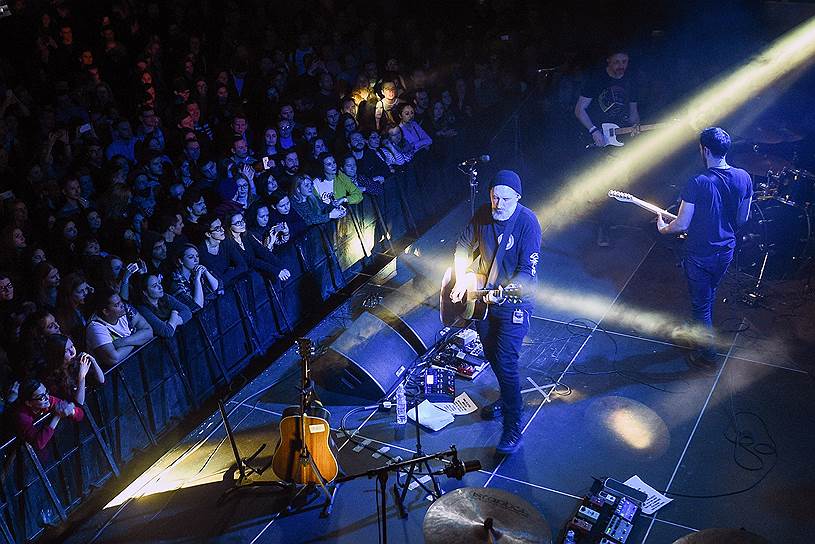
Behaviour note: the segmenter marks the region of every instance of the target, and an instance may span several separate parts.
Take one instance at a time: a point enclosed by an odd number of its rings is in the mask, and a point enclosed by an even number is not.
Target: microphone
[[[479,163],[483,163],[490,162],[491,158],[490,156],[485,154],[480,156],[467,159],[459,163],[459,166],[466,166],[475,164]]]
[[[463,462],[456,457],[452,461],[450,465],[442,471],[445,476],[452,478],[456,478],[457,480],[461,480],[463,476],[467,473],[473,472],[481,469],[482,466],[479,460],[475,460],[463,461]]]

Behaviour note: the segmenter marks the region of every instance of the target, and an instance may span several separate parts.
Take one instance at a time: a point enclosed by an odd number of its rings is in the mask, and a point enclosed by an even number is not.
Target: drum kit
[[[739,270],[758,279],[759,284],[763,277],[783,278],[795,272],[803,262],[812,237],[812,222],[815,212],[815,175],[804,168],[811,166],[802,155],[800,145],[804,138],[801,134],[784,127],[757,126],[744,133],[741,139],[735,140],[727,161],[734,166],[745,169],[753,178],[754,193],[749,222],[740,230],[737,246],[736,261]]]

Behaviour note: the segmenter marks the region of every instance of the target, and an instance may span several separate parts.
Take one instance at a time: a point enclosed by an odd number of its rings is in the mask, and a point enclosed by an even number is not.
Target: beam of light
[[[772,85],[780,82],[786,76],[796,76],[815,60],[815,17],[780,38],[765,50],[729,75],[724,77],[689,99],[659,121],[664,127],[634,139],[625,145],[615,160],[605,161],[571,177],[545,207],[540,208],[539,218],[546,229],[559,229],[571,223],[579,216],[606,199],[607,189],[630,185],[669,156],[697,139],[699,130],[719,122]],[[769,104],[765,100],[758,108],[766,108]]]
[[[655,410],[635,400],[620,396],[602,396],[591,401],[585,412],[585,428],[594,435],[595,439],[605,442],[623,443],[626,447],[656,458],[664,453],[670,443],[670,434],[668,426]]]
[[[585,317],[589,317],[636,331],[641,334],[663,339],[682,345],[690,343],[711,342],[710,331],[699,325],[688,325],[674,313],[665,313],[623,304],[618,301],[612,305],[612,299],[606,295],[566,290],[554,285],[539,282],[533,296],[538,309],[545,308],[561,310]],[[726,349],[730,343],[727,338],[720,338],[714,335],[712,342],[718,349]]]
[[[618,301],[612,305],[613,299],[604,294],[570,290],[540,280],[531,295],[539,312],[547,308],[598,321],[602,318],[603,323],[610,323],[646,335],[682,345],[693,343],[711,342],[710,331],[700,325],[689,325],[674,313],[660,312],[649,309],[622,304]],[[441,278],[446,268],[452,264],[452,259],[446,262],[439,259],[419,258],[409,254],[399,256],[401,261],[419,276],[431,278]],[[418,288],[405,293],[413,293],[415,305],[424,304],[428,297],[437,292],[438,284],[434,282],[413,282]],[[728,338],[719,338],[714,335],[712,342],[715,347],[725,351],[729,345]]]

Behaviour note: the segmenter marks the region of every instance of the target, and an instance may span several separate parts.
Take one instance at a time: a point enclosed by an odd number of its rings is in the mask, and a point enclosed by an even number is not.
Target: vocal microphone
[[[459,163],[459,166],[466,166],[475,164],[479,163],[483,163],[490,162],[491,158],[490,156],[485,154],[480,156],[467,159]]]
[[[441,471],[440,472],[449,477],[459,480],[467,473],[473,472],[481,469],[482,466],[479,460],[460,461],[457,457],[453,459],[450,465]]]

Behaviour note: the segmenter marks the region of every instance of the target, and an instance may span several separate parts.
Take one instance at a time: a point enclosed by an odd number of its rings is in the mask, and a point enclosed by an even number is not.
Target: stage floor
[[[710,372],[688,366],[683,349],[660,327],[642,327],[659,318],[680,322],[688,313],[684,281],[671,247],[661,241],[645,219],[614,231],[611,248],[595,247],[593,223],[581,220],[559,232],[545,232],[540,269],[543,303],[538,305],[521,355],[524,407],[524,447],[517,454],[500,460],[492,455],[501,430],[500,422],[482,421],[477,412],[459,417],[442,431],[422,433],[425,454],[445,450],[455,443],[463,459],[479,459],[484,467],[460,481],[440,477],[444,491],[464,486],[496,487],[518,494],[538,508],[557,536],[596,477],[611,477],[623,481],[635,474],[657,489],[714,498],[677,498],[654,515],[641,518],[628,542],[666,544],[693,531],[711,527],[743,527],[776,542],[809,542],[815,526],[809,507],[815,487],[815,468],[810,461],[815,439],[809,430],[815,418],[815,389],[811,375],[814,303],[802,294],[803,281],[770,282],[767,308],[752,308],[737,302],[744,279],[735,269],[728,273],[717,302],[716,321],[724,338],[719,366]],[[217,412],[129,487],[120,498],[79,527],[67,542],[286,542],[376,543],[377,537],[375,481],[362,478],[340,486],[332,516],[319,518],[319,499],[299,513],[286,513],[284,493],[249,491],[217,506],[216,501],[234,480],[234,459]],[[294,347],[228,401],[227,408],[243,456],[266,444],[255,465],[264,465],[273,452],[281,410],[297,401],[298,367]],[[448,260],[455,235],[467,219],[467,206],[463,204],[427,233],[392,265],[379,273],[308,335],[324,346],[351,324],[371,294],[382,294],[420,273],[432,278]],[[416,444],[413,426],[396,426],[394,413],[362,412],[346,421],[356,440],[351,443],[338,427],[352,405],[328,405],[341,465],[349,475],[385,464],[388,456],[411,457]],[[422,542],[422,520],[430,503],[420,487],[408,492],[409,517],[400,519],[389,496],[388,527],[391,542]],[[480,406],[497,398],[496,380],[489,370],[474,381],[457,380],[458,393],[465,391]],[[571,293],[572,304],[546,304],[547,291]],[[655,320],[632,318],[655,312]]]

